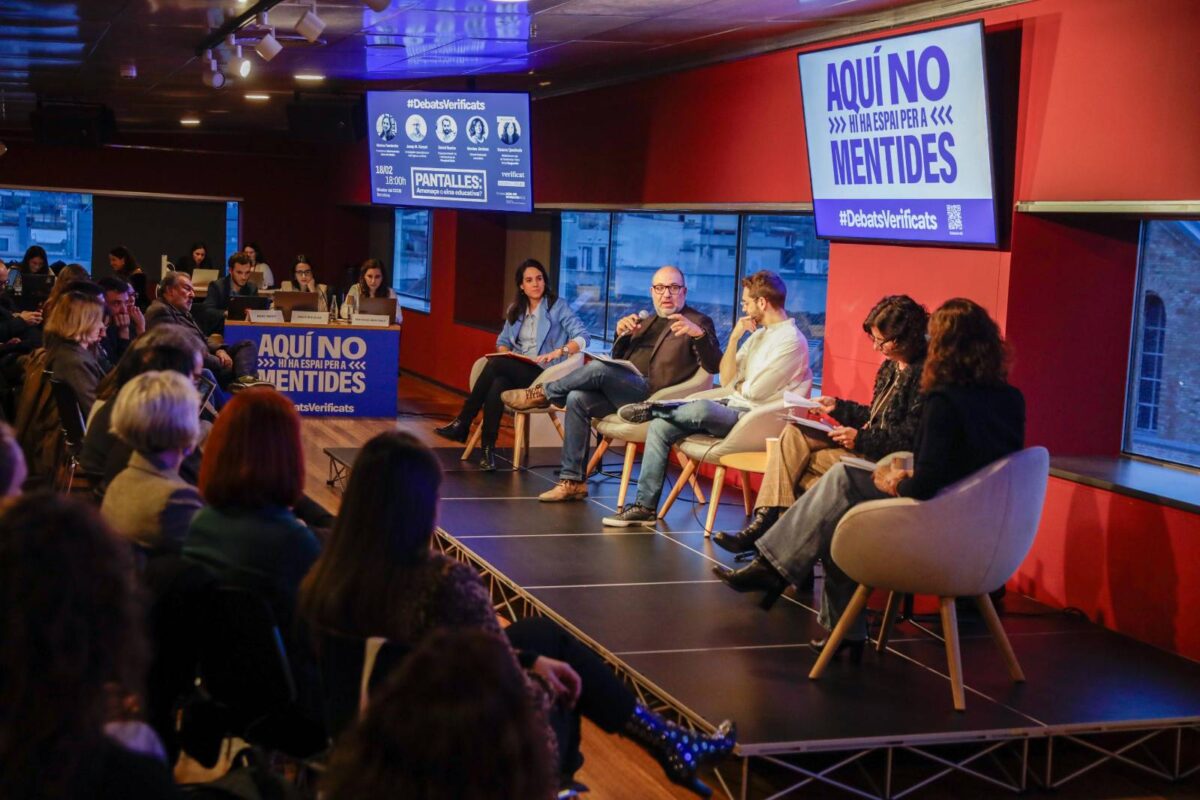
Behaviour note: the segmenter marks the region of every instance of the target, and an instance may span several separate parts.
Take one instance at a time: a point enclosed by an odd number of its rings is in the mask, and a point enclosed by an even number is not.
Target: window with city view
[[[401,306],[424,312],[430,311],[430,288],[429,265],[430,261],[429,228],[430,211],[420,209],[397,209],[395,213],[395,225],[392,285],[397,294]]]
[[[1125,426],[1125,449],[1127,453],[1200,468],[1200,427],[1195,423],[1200,409],[1200,345],[1193,332],[1200,326],[1200,306],[1197,292],[1200,285],[1200,221],[1152,221],[1143,223]]]
[[[38,245],[45,249],[49,262],[78,263],[91,272],[93,213],[93,198],[91,194],[0,188],[0,257],[12,267],[21,262],[28,247]]]
[[[649,287],[654,271],[667,263],[680,267],[688,282],[688,303],[712,317],[723,346],[740,310],[740,278],[765,268],[781,274],[788,286],[788,308],[809,341],[815,384],[820,384],[824,332],[825,298],[828,269],[828,242],[817,239],[811,215],[757,215],[644,212],[562,212],[561,223],[559,291],[592,332],[592,349],[605,350],[611,343],[616,321],[623,315],[650,308]]]

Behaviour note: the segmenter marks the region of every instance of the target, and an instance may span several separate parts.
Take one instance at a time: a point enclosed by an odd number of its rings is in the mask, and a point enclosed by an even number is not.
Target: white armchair
[[[890,589],[877,649],[883,651],[895,616],[898,594],[936,594],[940,599],[942,624],[955,710],[966,710],[954,598],[973,596],[1015,682],[1025,679],[989,596],[1015,572],[1030,549],[1039,524],[1048,480],[1049,457],[1046,448],[1032,447],[999,460],[947,488],[926,502],[905,498],[870,501],[854,507],[843,516],[834,535],[831,552],[834,562],[860,585],[809,675],[813,679],[819,678],[848,629],[862,611],[873,588]]]
[[[556,412],[553,408],[514,412],[515,435],[513,463],[516,469],[521,467],[528,444],[528,414],[547,414],[561,438],[564,434]],[[542,371],[531,385],[538,385],[559,379],[582,365],[584,358],[582,353],[576,353]],[[467,442],[460,459],[468,460],[478,444],[482,434],[482,423],[477,424]],[[469,385],[473,388],[487,362],[487,357],[480,357],[472,367]]]
[[[602,438],[587,466],[585,479],[597,468],[613,441],[625,442],[624,461],[618,499],[618,508],[624,507],[638,445],[645,442],[649,423],[628,423],[614,413],[593,421],[593,425]],[[650,396],[648,401],[674,400],[680,399],[711,388],[713,376],[700,367],[690,378],[681,383],[661,389]],[[705,503],[704,496],[694,476],[690,479],[700,503]]]

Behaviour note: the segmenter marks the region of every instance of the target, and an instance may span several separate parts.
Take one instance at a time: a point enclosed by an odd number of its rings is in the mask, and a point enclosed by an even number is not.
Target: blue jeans
[[[791,506],[756,544],[760,554],[794,585],[801,584],[819,557],[825,566],[819,624],[832,631],[857,589],[857,584],[838,567],[830,556],[830,547],[838,522],[849,509],[862,502],[889,497],[874,487],[869,473],[838,463],[810,488]],[[865,616],[861,614],[847,634],[847,639],[860,640],[867,638]]]
[[[545,393],[551,404],[566,408],[560,478],[578,481],[583,480],[587,460],[591,419],[607,416],[623,405],[644,400],[650,393],[649,386],[645,379],[624,368],[597,361],[593,361],[561,378],[543,385]]]
[[[721,438],[727,436],[744,412],[733,409],[711,400],[697,400],[669,409],[654,409],[655,418],[650,422],[638,482],[637,505],[650,509],[657,508],[662,491],[671,448],[674,443],[694,433],[706,433]]]

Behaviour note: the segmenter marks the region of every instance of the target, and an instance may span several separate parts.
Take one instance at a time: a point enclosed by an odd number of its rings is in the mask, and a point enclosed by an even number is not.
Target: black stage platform
[[[776,797],[818,782],[864,797],[900,797],[946,774],[965,774],[1018,792],[1032,782],[1055,787],[1102,763],[1115,760],[1169,780],[1194,775],[1200,734],[1200,665],[1021,598],[1006,597],[1000,615],[1027,676],[1027,683],[1014,686],[981,620],[959,615],[968,710],[954,712],[937,620],[899,624],[884,655],[869,652],[860,667],[835,661],[820,682],[806,677],[817,655],[805,643],[821,634],[811,596],[786,597],[770,612],[761,611],[756,595],[739,595],[725,588],[709,571],[714,562],[733,564],[732,557],[706,540],[702,534],[704,507],[695,505],[688,489],[657,529],[604,529],[600,519],[614,510],[619,481],[605,475],[592,478],[588,502],[541,504],[535,497],[553,485],[557,449],[534,449],[528,470],[484,473],[458,459],[459,449],[441,448],[436,452],[446,469],[439,523],[444,550],[481,568],[501,609],[513,616],[545,613],[572,630],[620,670],[646,696],[703,728],[730,717],[739,724],[743,798],[751,762],[768,762],[791,777],[791,786]],[[898,753],[930,765],[931,775],[908,787],[893,786],[893,756]],[[719,508],[716,527],[738,529],[746,521],[740,503]],[[353,461],[353,449],[330,453],[344,468]]]

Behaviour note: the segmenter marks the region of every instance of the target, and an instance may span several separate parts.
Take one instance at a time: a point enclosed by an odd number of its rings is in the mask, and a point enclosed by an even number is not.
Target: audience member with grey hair
[[[150,371],[134,377],[119,392],[113,409],[112,431],[133,449],[128,465],[108,486],[101,509],[102,516],[118,533],[151,552],[175,552],[180,549],[192,518],[203,505],[199,492],[179,476],[179,466],[200,438],[199,399],[193,384],[176,371]]]

